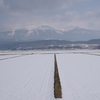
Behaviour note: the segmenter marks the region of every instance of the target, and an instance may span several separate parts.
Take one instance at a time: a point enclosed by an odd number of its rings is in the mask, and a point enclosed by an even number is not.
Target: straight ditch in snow
[[[55,69],[54,76],[54,97],[57,98],[62,98],[62,90],[60,81],[58,69],[57,65],[56,54],[54,54],[54,65]]]

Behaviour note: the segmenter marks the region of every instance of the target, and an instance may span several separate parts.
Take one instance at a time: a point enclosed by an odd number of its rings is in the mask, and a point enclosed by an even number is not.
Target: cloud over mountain
[[[57,30],[49,26],[45,26],[43,25],[41,26],[30,30],[26,29],[21,29],[17,30],[9,31],[0,32],[0,41],[4,41],[2,42],[9,41],[29,41],[44,40],[52,40],[50,39],[57,40],[62,40],[77,41],[86,41],[92,39],[98,39],[100,36],[100,31],[94,30],[83,29],[78,27],[72,29],[68,31],[65,31]]]
[[[100,8],[99,3],[100,5],[100,0],[95,0],[95,3],[94,0],[0,0],[0,32],[3,31],[8,30],[12,30],[26,28],[28,27],[29,28],[37,27],[41,25],[46,25],[51,26],[57,29],[68,30],[74,27],[78,27],[90,29],[94,29],[98,30],[100,25]]]

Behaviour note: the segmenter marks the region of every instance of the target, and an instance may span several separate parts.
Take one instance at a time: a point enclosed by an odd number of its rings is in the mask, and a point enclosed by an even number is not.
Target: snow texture
[[[54,80],[54,60],[53,55],[25,55],[27,56],[17,57],[19,58],[8,59],[0,61],[0,100],[54,100],[53,86]]]
[[[58,54],[57,57],[58,66],[60,79],[61,81],[62,89],[63,99],[66,100],[100,100],[100,56],[91,55],[81,54]]]
[[[99,57],[100,51],[98,50],[71,50],[55,51],[51,50],[53,51],[0,51],[0,59],[5,59],[4,60],[0,60],[0,100],[55,100],[54,97],[54,54],[56,53],[57,57],[56,55],[57,60],[59,73],[62,89],[62,94],[63,98],[61,99],[55,99],[58,100],[100,100],[100,55]],[[9,58],[7,59],[4,58]]]
[[[13,58],[20,57],[22,55],[0,55],[0,60],[10,59]]]

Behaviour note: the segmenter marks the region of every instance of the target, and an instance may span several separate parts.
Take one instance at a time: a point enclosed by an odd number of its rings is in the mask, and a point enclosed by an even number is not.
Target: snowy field
[[[100,54],[100,50],[90,50],[86,49],[88,50],[84,49],[86,50],[82,49],[84,50],[47,50],[49,51],[45,50],[35,50],[31,51],[33,50],[25,51],[0,51],[0,55],[4,54],[9,55],[20,55],[33,54],[52,54],[56,53],[60,54],[64,54],[77,53],[87,53]]]
[[[100,54],[100,50],[71,50],[55,51],[51,50],[53,51],[0,51],[0,96],[0,100],[54,100],[54,55],[56,52],[56,56],[58,65],[59,74],[62,88],[62,96],[63,98],[59,100],[100,100],[100,56],[97,55]]]
[[[54,98],[53,91],[53,87],[54,79],[53,81],[54,73],[54,60],[53,55],[26,55],[26,56],[10,59],[5,60],[1,61],[0,62],[0,100],[53,100]]]
[[[14,58],[22,56],[20,55],[0,55],[0,60],[4,60]]]
[[[62,86],[62,90],[63,98],[65,100],[100,100],[100,56],[91,55],[81,54],[58,54],[57,57],[58,66],[59,70],[59,74]]]

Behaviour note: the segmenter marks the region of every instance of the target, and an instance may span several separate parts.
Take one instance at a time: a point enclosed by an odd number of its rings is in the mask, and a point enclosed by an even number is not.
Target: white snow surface
[[[53,86],[54,84],[54,58],[52,54],[50,55],[28,55],[16,58],[10,59],[8,59],[0,61],[0,100],[54,100]]]
[[[22,51],[18,50],[20,51],[8,51],[10,50],[6,51],[0,51],[0,55],[5,55],[3,54],[10,55],[21,55],[34,54],[55,54],[53,53],[62,54],[66,54],[79,53],[84,53],[95,54],[99,54],[100,52],[100,50],[90,50],[86,49],[88,50],[84,49],[86,50],[82,49],[84,50],[36,50]]]
[[[0,55],[0,60],[10,59],[13,58],[20,57],[22,55]]]
[[[62,50],[40,51],[36,51],[32,50],[34,51],[0,51],[0,59],[4,59],[0,61],[0,100],[55,100],[54,97],[54,54],[56,54],[60,79],[62,88],[62,94],[63,98],[61,99],[55,99],[58,100],[100,100],[100,58],[99,53],[100,55],[100,50]]]
[[[57,57],[58,66],[60,79],[62,87],[62,92],[63,96],[62,94],[64,100],[100,100],[100,56],[91,55],[81,54],[58,54]]]

